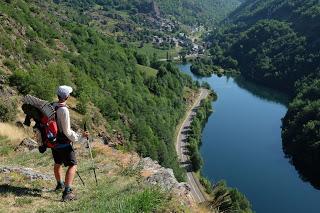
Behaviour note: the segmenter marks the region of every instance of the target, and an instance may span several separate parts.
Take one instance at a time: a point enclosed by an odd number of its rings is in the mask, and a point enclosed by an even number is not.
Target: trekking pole
[[[98,184],[96,173],[94,161],[92,153],[91,146],[89,142],[89,137],[87,137],[87,141],[90,155],[92,163],[92,168],[94,173],[96,184],[97,186]],[[84,127],[84,131],[87,131],[86,124],[85,122]]]
[[[81,181],[83,185],[84,187],[85,185],[85,184],[78,171],[76,171],[77,174]]]

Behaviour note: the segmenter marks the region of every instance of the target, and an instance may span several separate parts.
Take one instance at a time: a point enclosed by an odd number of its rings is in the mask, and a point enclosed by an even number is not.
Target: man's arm
[[[65,136],[72,142],[78,142],[82,141],[82,137],[71,129],[70,121],[70,117],[68,108],[67,107],[63,107],[62,109],[61,107],[59,111],[58,109],[60,115],[59,118],[60,118],[62,130]]]

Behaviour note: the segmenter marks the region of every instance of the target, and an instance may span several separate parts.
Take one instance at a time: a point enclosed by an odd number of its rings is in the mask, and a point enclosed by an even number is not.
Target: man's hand
[[[87,138],[89,137],[90,133],[88,131],[84,131],[82,135],[82,137]]]

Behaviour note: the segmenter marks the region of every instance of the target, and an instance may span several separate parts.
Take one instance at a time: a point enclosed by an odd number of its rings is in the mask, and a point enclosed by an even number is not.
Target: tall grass
[[[100,182],[98,188],[94,185],[86,189],[81,194],[79,200],[67,203],[63,203],[56,207],[52,207],[40,210],[40,212],[93,212],[102,213],[106,212],[115,213],[154,212],[160,212],[165,206],[169,199],[167,194],[156,187],[147,187],[138,183],[132,179],[127,177],[121,177],[119,178],[113,178],[106,181]]]
[[[20,142],[25,138],[29,136],[28,135],[27,132],[22,129],[15,126],[11,124],[5,123],[1,123],[0,121],[0,136],[2,136],[7,137],[10,141],[16,145]]]

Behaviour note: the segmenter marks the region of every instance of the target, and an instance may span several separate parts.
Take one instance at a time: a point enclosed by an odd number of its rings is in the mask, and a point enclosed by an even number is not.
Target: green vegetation
[[[121,183],[121,178],[119,179],[113,179],[100,183],[105,187],[92,187],[92,189],[87,189],[86,196],[82,196],[79,200],[65,205],[57,205],[53,208],[52,206],[39,210],[42,212],[74,212],[72,211],[83,212],[93,211],[96,212],[151,212],[160,211],[168,201],[169,199],[166,193],[155,187],[147,187],[137,184],[139,183],[125,181],[126,183]]]
[[[191,72],[195,74],[195,75],[202,76],[210,76],[214,73],[214,69],[216,69],[211,66],[202,61],[204,60],[202,59],[198,59],[194,62],[193,62],[191,67],[190,68]]]
[[[130,13],[135,14],[138,12],[143,13],[155,13],[153,5],[154,1],[159,9],[160,14],[168,17],[171,16],[185,24],[191,25],[200,23],[203,24],[216,23],[224,18],[241,3],[239,0],[232,0],[228,1],[218,0],[177,0],[129,0],[121,0],[123,1],[115,0],[68,0],[67,2],[72,6],[76,5],[82,8],[89,8],[96,4],[103,6],[105,10],[110,9],[122,10],[127,11]],[[60,2],[59,0],[55,2]]]
[[[239,24],[244,23],[250,25],[255,24],[258,20],[267,19],[274,19],[291,23],[294,29],[301,34],[305,35],[311,42],[316,40],[318,37],[317,33],[319,28],[320,6],[319,1],[315,0],[302,1],[298,0],[285,0],[281,1],[275,0],[257,0],[247,0],[236,10],[228,17],[231,20],[235,23]]]
[[[167,59],[168,55],[169,57],[169,59],[178,56],[178,50],[174,48],[166,50],[162,49],[155,48],[152,44],[148,43],[149,44],[144,44],[143,47],[137,47],[139,46],[134,44],[134,45],[137,49],[137,52],[140,53],[144,54],[148,56],[151,61],[152,58],[161,59]]]
[[[228,188],[225,182],[226,181],[220,181],[213,186],[210,195],[212,196],[212,200],[208,204],[210,208],[217,209],[221,212],[229,212],[250,213],[254,212],[251,209],[251,205],[247,198],[236,189]]]
[[[161,11],[166,14],[174,16],[175,18],[184,23],[189,25],[201,23],[202,24],[208,25],[213,23],[217,23],[223,19],[241,3],[237,0],[223,1],[225,0],[183,0],[179,1],[173,0],[175,1],[169,0],[157,0]]]
[[[125,141],[125,147],[130,150],[135,150],[143,157],[149,156],[160,162],[163,166],[173,168],[178,180],[184,180],[184,172],[179,166],[173,142],[173,138],[175,127],[185,111],[185,101],[183,97],[184,87],[196,88],[190,77],[182,74],[174,65],[157,63],[151,60],[150,62],[142,55],[136,53],[135,49],[122,47],[112,38],[105,36],[93,27],[87,26],[80,10],[66,6],[62,7],[48,2],[44,3],[47,9],[43,9],[41,4],[36,2],[28,3],[22,0],[17,0],[9,4],[5,2],[0,2],[0,12],[11,21],[4,22],[8,25],[0,29],[2,36],[9,38],[15,35],[11,28],[16,25],[29,30],[19,39],[27,45],[9,45],[10,48],[1,48],[0,54],[14,56],[6,66],[14,73],[9,77],[10,85],[16,86],[23,95],[29,93],[47,100],[53,100],[55,92],[57,86],[63,84],[71,85],[75,88],[74,95],[79,101],[77,108],[79,112],[85,113],[89,101],[98,107],[107,121],[106,127],[110,132],[114,129],[120,132]],[[137,66],[138,62],[146,66],[151,63],[157,72]],[[8,114],[2,106],[2,114]],[[150,75],[145,74],[150,71]]]
[[[0,135],[0,155],[2,156],[6,156],[11,152],[13,151],[13,147],[9,142],[10,140],[6,137]]]
[[[218,31],[213,34],[211,38],[215,37],[221,39],[214,44],[210,50],[213,64],[221,67],[225,69],[229,69],[240,70],[241,74],[247,78],[268,86],[286,91],[291,92],[295,81],[307,74],[313,72],[317,62],[315,61],[316,55],[307,50],[307,46],[305,37],[299,35],[292,29],[288,23],[275,20],[263,20],[256,23],[247,29],[242,31],[240,27],[231,27],[222,33]]]
[[[212,75],[214,73],[220,76],[227,73],[238,74],[238,72],[235,68],[235,66],[229,67],[224,66],[225,69],[221,68],[221,66],[219,66],[215,65],[209,57],[200,57],[190,61],[192,62],[191,71],[193,73],[196,75],[201,76],[207,77]],[[229,57],[230,58],[224,58],[224,62],[229,61],[229,63],[232,63],[237,64],[237,62]]]
[[[283,120],[282,134],[284,150],[287,156],[292,162],[303,177],[316,187],[320,187],[319,179],[320,173],[318,167],[320,160],[319,154],[320,148],[320,116],[319,112],[320,104],[320,76],[312,75],[298,82],[296,86],[296,95],[292,102],[290,103],[288,111]]]
[[[289,92],[293,92],[294,82],[316,71],[319,66],[319,59],[320,57],[318,37],[315,32],[319,30],[320,13],[318,9],[320,6],[319,1],[313,0],[309,1],[289,0],[279,2],[278,0],[256,1],[250,0],[243,3],[229,18],[233,22],[223,29],[215,30],[208,39],[212,44],[211,52],[213,63],[224,68],[233,67],[240,70],[245,77],[266,85]],[[223,61],[229,57],[235,63],[227,64]]]
[[[145,77],[156,77],[157,75],[158,70],[157,72],[157,70],[150,67],[145,66],[137,64],[137,67],[138,71],[139,71],[145,75],[147,76]]]
[[[7,122],[12,121],[15,119],[17,112],[17,104],[15,100],[11,98],[7,98],[7,99],[1,97],[0,100],[0,122]]]

